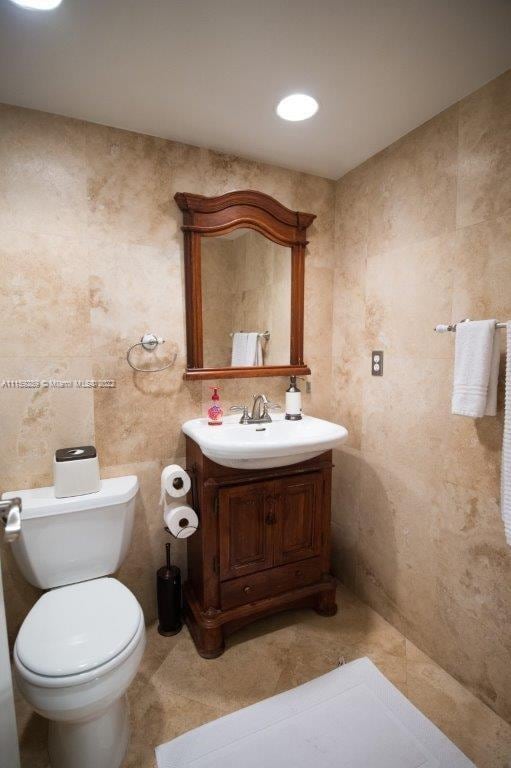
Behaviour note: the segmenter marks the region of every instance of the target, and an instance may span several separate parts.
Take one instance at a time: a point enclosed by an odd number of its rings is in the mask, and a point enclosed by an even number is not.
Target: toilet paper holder
[[[135,347],[140,346],[146,351],[153,351],[161,344],[165,344],[165,339],[151,332],[147,332],[141,337],[140,341],[132,345],[128,350],[126,357],[128,363],[133,370],[140,372],[159,372],[165,370],[174,365],[177,358],[177,352],[173,354],[173,359],[167,364],[158,368],[141,368],[132,363],[130,359],[130,354]]]

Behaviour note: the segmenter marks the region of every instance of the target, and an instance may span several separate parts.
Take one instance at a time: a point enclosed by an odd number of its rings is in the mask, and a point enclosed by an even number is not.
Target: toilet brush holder
[[[181,586],[181,574],[180,570],[177,566],[171,565],[170,558],[170,543],[166,543],[166,565],[158,569],[157,574],[157,594],[158,616],[159,621],[158,626],[158,632],[164,636],[171,636],[177,634],[182,628],[181,609],[182,605]]]

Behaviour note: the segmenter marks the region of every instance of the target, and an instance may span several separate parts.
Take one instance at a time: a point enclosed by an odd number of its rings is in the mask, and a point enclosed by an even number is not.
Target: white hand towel
[[[233,341],[231,365],[243,367],[258,366],[263,364],[261,339],[259,333],[255,332],[246,333],[242,332],[236,332],[233,337]]]
[[[505,409],[501,475],[501,512],[504,524],[506,539],[507,543],[511,546],[511,323],[507,323],[507,349],[506,370],[505,393]]]
[[[487,415],[496,415],[498,375],[500,357],[499,348],[499,339],[496,333],[496,319],[459,323],[456,328],[454,383],[452,401],[452,413],[475,418]]]
[[[247,356],[245,365],[250,366],[258,366],[263,364],[262,357],[262,350],[261,339],[259,333],[253,332],[246,334],[248,335],[247,348]]]
[[[247,346],[249,334],[241,332],[236,332],[233,336],[232,349],[231,366],[236,367],[247,365],[246,361],[247,357]]]

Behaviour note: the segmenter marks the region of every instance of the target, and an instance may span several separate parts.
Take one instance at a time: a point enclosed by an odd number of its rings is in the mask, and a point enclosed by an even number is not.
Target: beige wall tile
[[[77,239],[83,236],[86,223],[86,176],[84,158],[85,145],[84,122],[0,104],[0,165],[2,172],[0,179],[0,228],[15,228],[40,234],[65,235]]]
[[[4,358],[0,360],[0,407],[2,415],[2,439],[0,443],[0,464],[2,468],[0,490],[15,490],[33,487],[31,483],[41,486],[52,485],[54,451],[58,448],[93,443],[93,389],[75,385],[76,380],[90,380],[92,375],[90,360],[86,358],[27,358]],[[5,381],[30,380],[42,383],[35,388],[13,388],[1,386]],[[54,382],[69,382],[72,386],[56,386]]]
[[[439,471],[444,456],[440,448],[445,439],[445,425],[450,409],[450,398],[449,385],[451,361],[441,359],[435,360],[394,357],[389,354],[384,361],[384,377],[367,376],[364,382],[363,399],[363,431],[362,444],[363,450],[394,460],[399,463],[418,467],[423,474],[430,476]]]
[[[305,315],[306,319],[305,326],[304,352],[306,356],[322,354],[328,358],[331,353],[332,316],[332,282],[333,274],[331,269],[311,267],[307,265],[305,280]]]
[[[90,340],[87,250],[82,241],[64,237],[54,234],[36,233],[6,228],[2,232],[0,247],[0,266],[2,273],[0,288],[0,299],[3,321],[0,328],[0,357],[47,357],[51,355],[77,357],[90,354]]]
[[[509,72],[389,147],[338,181],[336,199],[336,251],[333,317],[333,374],[334,414],[352,433],[350,445],[361,446],[360,503],[343,503],[346,480],[338,466],[335,471],[333,508],[339,510],[333,530],[336,567],[342,572],[342,558],[347,551],[347,576],[355,570],[355,588],[360,595],[506,718],[511,704],[506,645],[511,623],[511,596],[508,589],[509,548],[504,545],[499,503],[503,402],[503,364],[499,389],[498,418],[469,419],[450,415],[455,334],[439,336],[432,331],[436,324],[465,317],[506,319],[511,316],[509,165],[510,77]],[[384,349],[384,378],[371,377],[369,371],[371,349]]]
[[[365,255],[359,251],[356,257],[361,265],[361,277],[354,278],[349,273],[349,269],[343,267],[335,269],[333,275],[333,315],[332,338],[332,355],[348,358],[360,356],[365,334],[366,301],[365,296]]]
[[[395,143],[371,160],[371,180],[368,186],[369,196],[369,218],[368,253],[372,254],[401,247],[437,236],[454,228],[456,211],[457,135],[457,122],[458,108],[455,106],[439,115]]]
[[[371,160],[348,173],[337,182],[336,187],[335,210],[335,249],[336,253],[335,268],[344,268],[347,262],[359,269],[360,260],[345,258],[354,252],[357,256],[361,251],[365,251],[369,233],[370,199],[370,192],[374,181]]]
[[[182,423],[200,413],[200,383],[183,381],[184,362],[181,356],[175,367],[159,373],[143,373],[132,371],[126,364],[125,357],[117,358],[97,358],[93,367],[94,377],[98,379],[114,379],[116,383],[115,389],[95,390],[94,412],[96,445],[105,465],[123,464],[181,456],[185,453],[183,436],[181,432]]]
[[[435,557],[423,544],[431,539],[434,526],[434,490],[431,479],[423,476],[421,469],[400,464],[387,457],[382,457],[365,452],[361,473],[359,520],[360,537],[359,542],[360,561],[357,570],[357,585],[367,596],[372,604],[379,602],[378,611],[398,626],[413,625],[421,621],[425,607],[430,618],[435,615]]]
[[[511,207],[511,69],[460,102],[458,211],[457,220],[458,226],[466,226],[493,218],[503,213]]]
[[[511,315],[511,262],[509,245],[511,241],[511,207],[506,213],[491,220],[458,230],[456,238],[456,244],[452,260],[453,268],[453,284],[452,321],[456,322],[466,317],[474,319],[493,318],[506,321]]]
[[[348,436],[345,445],[360,450],[362,438],[362,420],[363,416],[362,407],[363,385],[364,380],[369,374],[370,361],[364,358],[356,357],[351,358],[347,355],[332,357],[332,389],[331,412],[330,419],[334,416],[348,431]]]
[[[142,335],[149,330],[163,337],[167,342],[155,352],[149,354],[139,347],[133,350],[132,357],[135,364],[141,367],[157,367],[156,358],[166,361],[175,351],[181,356],[186,355],[185,338],[185,320],[183,270],[180,250],[177,241],[172,241],[165,247],[97,240],[88,244],[89,272],[91,343],[94,357],[103,356],[125,355],[128,347],[139,341]]]
[[[171,159],[166,140],[86,123],[84,133],[86,157],[87,193],[87,229],[89,236],[95,239],[109,239],[119,242],[166,246],[179,235],[177,209],[170,193]]]
[[[411,244],[401,249],[371,254],[367,261],[365,292],[366,309],[365,320],[365,346],[368,355],[371,349],[382,349],[392,355],[422,358],[451,357],[451,349],[432,329],[440,322],[449,322],[451,316],[453,275],[456,271],[456,237],[454,233],[448,233],[428,240]]]

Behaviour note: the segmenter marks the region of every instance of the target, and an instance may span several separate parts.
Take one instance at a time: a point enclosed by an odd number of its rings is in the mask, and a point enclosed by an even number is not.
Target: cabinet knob
[[[298,568],[295,572],[295,576],[298,577],[299,577],[303,576],[303,572],[299,569]]]
[[[252,591],[252,587],[248,585],[243,588],[243,592],[246,594],[248,594]]]

